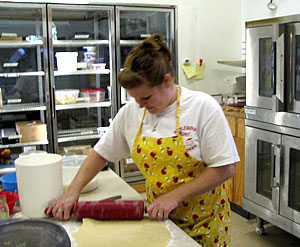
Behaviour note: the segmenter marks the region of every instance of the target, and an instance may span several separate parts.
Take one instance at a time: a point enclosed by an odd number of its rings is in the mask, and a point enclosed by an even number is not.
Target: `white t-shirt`
[[[209,95],[199,91],[193,91],[181,86],[180,105],[180,125],[186,148],[189,154],[197,160],[205,162],[209,167],[214,167],[231,164],[240,161],[236,147],[228,124],[222,109],[215,99]],[[115,162],[130,156],[130,152],[143,116],[144,108],[140,108],[136,101],[131,101],[121,108],[104,136],[98,142],[94,147],[94,150],[108,161]],[[153,137],[157,138],[174,136],[176,132],[176,100],[172,105],[168,106],[164,111],[157,114],[152,114],[147,111],[143,122],[141,132],[141,136]]]

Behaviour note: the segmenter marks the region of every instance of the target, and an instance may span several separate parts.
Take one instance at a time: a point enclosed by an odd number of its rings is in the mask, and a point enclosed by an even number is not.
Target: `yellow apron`
[[[189,155],[185,147],[183,138],[180,131],[179,114],[179,91],[177,87],[177,104],[176,108],[177,136],[162,138],[141,137],[141,129],[146,110],[145,111],[131,151],[131,156],[138,167],[146,179],[146,190],[148,201],[151,203],[161,195],[173,190],[182,184],[187,182],[193,179],[204,170],[207,169],[207,165],[203,162],[197,160]],[[228,194],[225,183],[211,191],[180,203],[174,213],[169,214],[169,218],[188,234],[204,247],[218,247],[216,246],[228,247],[230,243],[230,204],[228,200]]]

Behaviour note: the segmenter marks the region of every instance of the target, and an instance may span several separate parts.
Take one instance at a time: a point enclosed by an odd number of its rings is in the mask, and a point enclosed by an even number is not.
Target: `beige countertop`
[[[140,194],[136,191],[128,184],[113,171],[110,169],[101,172],[95,177],[98,181],[98,186],[95,190],[86,193],[82,193],[79,200],[82,201],[94,201],[100,200],[116,195],[120,195],[122,196],[121,200],[143,200]],[[190,237],[182,230],[170,220],[162,221],[170,232],[172,236],[171,240],[168,247],[199,247],[200,245]],[[49,220],[53,220],[63,226],[67,231],[72,243],[72,247],[76,247],[78,246],[76,242],[72,237],[73,233],[77,232],[82,223],[73,220],[65,221],[59,221],[49,218]],[[16,214],[16,218],[22,218],[24,217],[21,212]]]

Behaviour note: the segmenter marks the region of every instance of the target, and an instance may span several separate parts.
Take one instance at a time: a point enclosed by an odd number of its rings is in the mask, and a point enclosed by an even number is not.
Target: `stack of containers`
[[[80,92],[80,96],[86,98],[88,102],[103,102],[105,99],[105,92],[107,92],[103,89],[82,89]]]
[[[90,70],[94,69],[93,68],[92,63],[93,65],[95,61],[96,51],[96,47],[90,46],[86,47],[83,47],[84,53],[84,61],[87,65],[87,69]]]

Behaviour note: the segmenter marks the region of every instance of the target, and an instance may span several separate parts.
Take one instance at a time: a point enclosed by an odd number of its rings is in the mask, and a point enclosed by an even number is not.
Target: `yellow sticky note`
[[[198,80],[202,80],[204,79],[205,71],[205,63],[202,63],[201,67],[199,62],[196,62],[195,65],[195,73],[196,71],[195,79]]]
[[[188,79],[189,79],[195,76],[196,74],[195,68],[190,64],[186,64],[182,63],[181,66],[184,71],[187,78]]]

